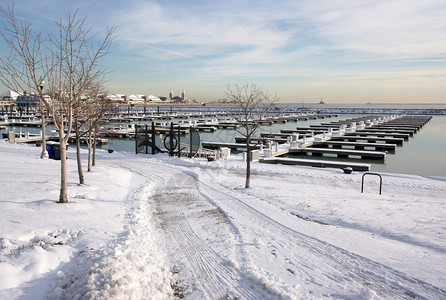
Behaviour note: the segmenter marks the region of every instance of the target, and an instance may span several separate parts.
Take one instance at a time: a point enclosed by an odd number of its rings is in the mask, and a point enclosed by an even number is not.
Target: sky
[[[108,67],[107,90],[111,93],[136,94],[167,96],[170,90],[177,96],[185,89],[187,98],[205,101],[223,98],[228,85],[238,82],[253,82],[263,89],[278,96],[282,102],[318,102],[322,97],[326,103],[446,103],[446,0],[361,0],[357,1],[301,0],[181,1],[177,0],[155,1],[132,0],[126,1],[67,1],[45,0],[41,1],[15,0],[16,15],[31,22],[33,28],[46,32],[55,28],[55,21],[78,9],[78,16],[87,16],[87,24],[101,37],[108,27],[116,27],[111,53],[101,62]],[[5,55],[4,42],[0,40],[0,54]],[[5,8],[11,1],[0,0],[0,5]]]

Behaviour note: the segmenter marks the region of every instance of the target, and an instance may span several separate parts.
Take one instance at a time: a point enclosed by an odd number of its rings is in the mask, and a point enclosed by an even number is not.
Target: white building
[[[3,100],[16,101],[17,97],[21,95],[20,94],[11,90],[7,90],[9,91],[5,91],[1,96],[1,98],[0,100]]]
[[[146,102],[164,102],[161,99],[153,95],[150,95],[146,97]]]

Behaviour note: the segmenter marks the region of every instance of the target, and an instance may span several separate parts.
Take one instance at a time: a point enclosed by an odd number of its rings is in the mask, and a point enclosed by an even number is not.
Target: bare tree
[[[100,81],[96,83],[92,83],[87,90],[86,97],[75,105],[74,122],[74,127],[76,140],[77,158],[79,181],[80,184],[84,184],[84,180],[80,150],[81,139],[84,138],[88,147],[88,153],[87,172],[91,172],[92,160],[92,145],[97,141],[93,139],[97,132],[98,125],[103,122],[106,115],[114,109],[112,103],[105,98],[100,96],[102,85]]]
[[[277,96],[263,90],[254,83],[246,82],[248,83],[237,83],[228,86],[225,94],[229,101],[230,101],[236,105],[236,109],[232,115],[237,120],[241,128],[236,130],[245,138],[247,151],[246,168],[246,177],[245,188],[249,188],[250,184],[251,168],[251,152],[252,148],[251,139],[255,134],[268,113],[271,112],[274,105],[278,100]]]
[[[49,34],[44,38],[42,34],[32,32],[29,22],[16,19],[13,6],[6,9],[0,9],[3,21],[0,31],[2,36],[11,51],[8,56],[0,58],[0,79],[5,85],[14,90],[29,90],[38,94],[48,113],[52,118],[59,135],[61,166],[61,184],[59,202],[63,203],[68,202],[67,193],[67,176],[66,147],[71,133],[74,105],[78,103],[81,96],[90,84],[103,76],[105,69],[99,66],[99,60],[107,54],[112,41],[113,28],[107,30],[103,39],[96,40],[96,35],[90,33],[91,29],[85,28],[85,18],[78,18],[76,13],[67,15],[57,23],[57,34]],[[42,80],[46,80],[45,90],[40,88]],[[49,95],[49,99],[44,97],[45,92]]]

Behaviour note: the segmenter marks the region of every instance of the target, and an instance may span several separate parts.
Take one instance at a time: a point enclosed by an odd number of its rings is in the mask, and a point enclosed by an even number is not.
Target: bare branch
[[[86,18],[78,18],[77,11],[73,14],[68,14],[56,24],[58,30],[56,34],[49,34],[44,38],[40,32],[36,33],[32,32],[29,22],[25,21],[17,21],[12,6],[6,9],[0,8],[0,14],[2,18],[0,33],[10,51],[8,56],[0,57],[0,79],[6,86],[15,91],[20,92],[26,90],[39,96],[51,117],[59,133],[59,139],[61,151],[61,187],[60,202],[67,202],[66,183],[66,166],[65,147],[70,136],[73,120],[73,115],[76,109],[83,109],[78,103],[87,89],[95,83],[101,81],[105,73],[105,69],[99,67],[99,60],[107,55],[113,38],[114,28],[108,29],[103,40],[98,39],[96,35],[91,33],[91,29],[84,26]],[[40,87],[43,77],[46,83],[45,91]],[[48,93],[50,100],[43,94]]]

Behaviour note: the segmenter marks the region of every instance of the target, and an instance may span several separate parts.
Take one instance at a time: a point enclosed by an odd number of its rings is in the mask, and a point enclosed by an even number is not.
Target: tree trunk
[[[68,202],[67,191],[67,171],[66,150],[66,145],[67,145],[63,137],[63,132],[60,132],[59,135],[60,150],[61,168],[61,185],[59,199],[59,203],[66,203]]]
[[[79,130],[77,121],[75,121],[75,128],[76,136],[75,134],[76,140],[76,144],[77,160],[78,174],[79,180],[79,184],[84,184],[84,177],[83,173],[82,166],[80,151],[80,141]]]
[[[42,142],[41,140],[42,146],[41,159],[48,158],[48,154],[46,148],[46,127],[45,114],[42,101],[40,100],[41,121],[42,137]]]
[[[250,186],[251,160],[251,151],[250,142],[250,138],[249,134],[246,138],[247,147],[246,164],[246,175],[245,188],[249,188]]]
[[[97,133],[97,128],[95,127],[94,131],[93,148],[92,167],[93,166],[95,166],[95,159],[96,149]]]
[[[91,130],[88,135],[87,141],[88,145],[88,155],[87,168],[87,172],[91,172],[91,159],[92,153],[91,155],[92,145],[92,135]]]

